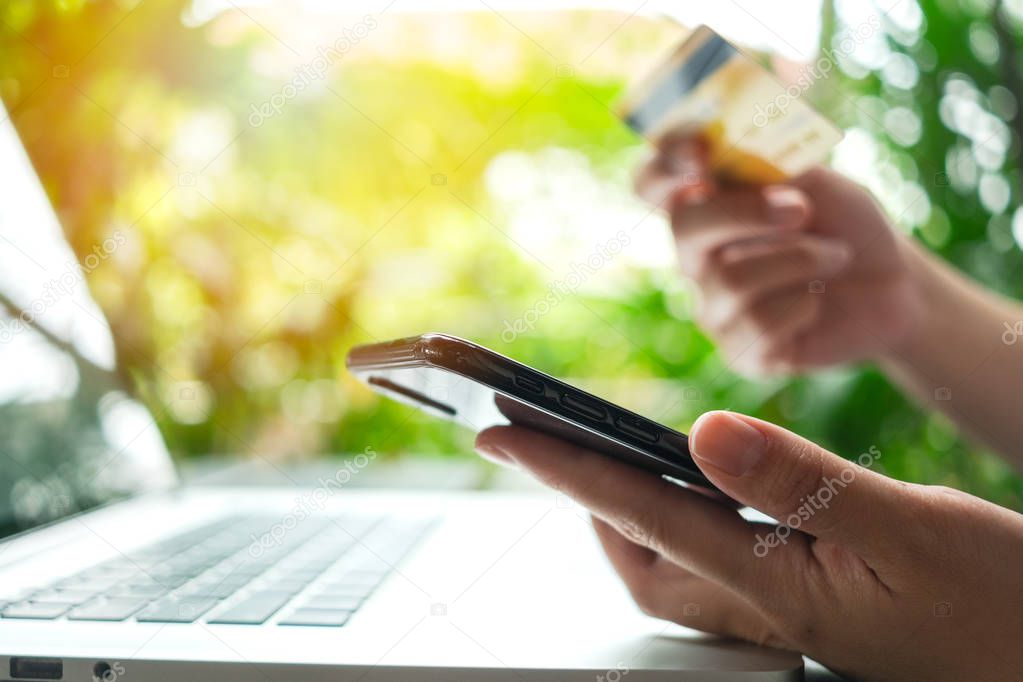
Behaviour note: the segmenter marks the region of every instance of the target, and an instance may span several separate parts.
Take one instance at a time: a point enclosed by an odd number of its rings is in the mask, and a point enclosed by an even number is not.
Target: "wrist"
[[[921,349],[928,347],[938,331],[942,319],[937,313],[948,303],[949,288],[941,276],[940,265],[913,237],[899,235],[896,240],[896,247],[905,265],[905,280],[901,294],[904,299],[899,318],[895,323],[898,332],[882,346],[875,360],[883,366],[895,363],[901,364]]]

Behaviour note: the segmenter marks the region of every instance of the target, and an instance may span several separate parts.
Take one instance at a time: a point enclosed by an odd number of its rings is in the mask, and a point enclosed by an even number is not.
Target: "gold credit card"
[[[707,142],[710,164],[715,173],[729,179],[760,184],[779,182],[797,176],[823,161],[844,135],[841,130],[802,99],[804,81],[787,88],[764,66],[706,26],[699,26],[660,66],[630,89],[619,105],[619,114],[634,131],[655,142],[668,134],[695,134]]]

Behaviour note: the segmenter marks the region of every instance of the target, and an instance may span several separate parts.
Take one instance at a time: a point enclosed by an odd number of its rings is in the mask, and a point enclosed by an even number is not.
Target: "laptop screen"
[[[88,292],[84,270],[99,263],[77,262],[5,109],[0,102],[0,348],[0,538],[126,496],[174,484],[175,470],[150,413],[123,389],[115,372],[115,346],[111,329]],[[92,253],[111,258],[126,235],[114,234]]]

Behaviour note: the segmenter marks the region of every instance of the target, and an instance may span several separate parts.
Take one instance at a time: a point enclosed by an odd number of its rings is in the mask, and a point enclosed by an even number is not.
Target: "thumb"
[[[710,480],[729,496],[774,518],[781,524],[823,539],[846,545],[863,556],[877,555],[892,548],[881,547],[893,523],[910,520],[900,518],[908,506],[900,503],[909,494],[907,486],[868,469],[882,454],[875,447],[859,458],[859,463],[850,462],[778,426],[750,417],[727,412],[710,412],[700,416],[690,434],[690,448],[695,461]]]

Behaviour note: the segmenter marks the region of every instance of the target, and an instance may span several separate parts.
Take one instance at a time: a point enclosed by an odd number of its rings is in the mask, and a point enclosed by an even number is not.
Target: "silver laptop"
[[[527,495],[361,490],[351,487],[352,474],[371,464],[368,454],[357,455],[308,488],[182,486],[151,415],[119,385],[111,330],[89,295],[83,276],[7,115],[0,127],[0,680],[237,680],[636,680],[795,680],[803,676],[800,656],[712,638],[641,616],[602,559],[580,510],[550,494]]]

